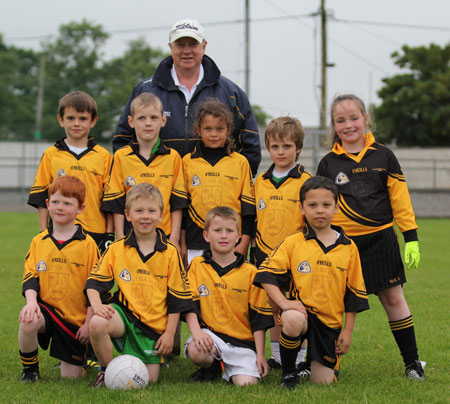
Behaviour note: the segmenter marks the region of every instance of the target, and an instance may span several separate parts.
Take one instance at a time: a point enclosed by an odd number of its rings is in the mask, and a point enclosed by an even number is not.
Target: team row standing
[[[232,194],[235,189],[241,192],[237,197],[231,197],[232,203],[238,200],[235,210],[241,213],[242,221],[242,225],[240,229],[244,235],[249,237],[242,237],[236,249],[239,254],[241,248],[244,253],[250,238],[250,234],[245,234],[245,229],[249,233],[246,223],[251,223],[254,219],[254,213],[251,212],[251,207],[253,202],[251,192],[243,191],[243,187],[240,188],[235,186],[238,179],[235,175],[229,175],[227,168],[232,166],[240,174],[244,173],[243,177],[245,180],[240,179],[243,184],[248,184],[251,190],[251,174],[249,174],[250,182],[245,177],[245,171],[251,171],[247,168],[249,163],[243,158],[239,159],[238,154],[233,152],[231,146],[233,141],[228,141],[230,135],[233,131],[232,126],[227,119],[225,115],[217,114],[213,108],[209,107],[201,120],[197,119],[197,133],[200,134],[202,141],[193,152],[185,157],[184,160],[194,162],[200,171],[201,165],[199,162],[206,161],[207,164],[214,167],[225,159],[227,159],[232,163],[227,165],[222,173],[223,169],[206,171],[203,179],[206,185],[203,191],[198,194],[198,203],[196,208],[192,202],[195,199],[191,197],[190,202],[189,213],[187,222],[191,221],[191,226],[196,226],[201,230],[196,233],[201,237],[197,237],[197,241],[201,241],[202,231],[204,227],[205,215],[198,212],[206,205],[212,201],[217,204],[218,199],[222,198],[224,186],[229,192],[225,194]],[[130,126],[134,126],[136,130],[136,136],[137,142],[133,150],[133,145],[126,146],[132,150],[125,157],[134,156],[139,159],[138,164],[143,163],[150,167],[159,157],[161,149],[163,154],[169,154],[165,158],[166,163],[169,161],[168,156],[175,156],[177,155],[167,148],[159,142],[159,137],[152,133],[152,129],[146,130],[145,128],[147,124],[143,124],[144,121],[148,122],[148,119],[155,121],[160,128],[164,127],[166,118],[162,110],[162,106],[154,102],[141,103],[141,105],[138,100],[138,106],[137,110],[146,108],[156,110],[156,112],[142,117],[137,119],[136,110],[131,109],[128,119]],[[86,170],[79,162],[84,154],[88,155],[89,145],[83,149],[83,142],[72,142],[77,139],[77,134],[79,137],[80,130],[79,126],[82,121],[85,129],[83,133],[87,135],[89,128],[95,126],[96,113],[88,113],[91,119],[86,119],[86,117],[80,117],[73,130],[71,124],[72,121],[76,122],[78,118],[76,114],[83,114],[90,110],[79,104],[72,105],[66,105],[62,110],[60,105],[60,115],[62,125],[66,127],[67,138],[61,142],[56,154],[58,156],[64,155],[64,152],[73,158],[78,161],[78,165],[71,162],[69,167],[63,171],[57,170],[57,174],[64,175],[67,171],[71,170],[83,172],[88,175],[92,174],[97,177],[100,177],[98,160],[95,164],[97,170]],[[159,185],[170,183],[171,185],[168,197],[164,197],[164,201],[170,201],[170,203],[167,202],[163,205],[166,212],[163,216],[170,225],[165,226],[164,231],[169,235],[171,240],[176,244],[180,242],[183,258],[187,260],[189,255],[189,251],[193,252],[190,258],[203,248],[196,248],[196,244],[191,244],[194,248],[190,248],[187,242],[185,243],[184,238],[179,239],[181,224],[181,209],[187,206],[182,204],[189,201],[187,192],[183,191],[181,185],[184,181],[179,181],[179,174],[181,170],[176,169],[179,160],[179,156],[172,159],[173,172],[167,172],[166,175]],[[286,179],[296,175],[301,174],[301,167],[294,165],[290,168],[282,164],[277,167],[277,162],[284,162],[283,157],[276,160],[273,154],[274,164],[274,169],[271,176],[266,174],[266,178],[275,184],[289,183]],[[417,349],[415,349],[415,354],[404,355],[405,363],[407,366],[407,375],[410,377],[415,374],[423,377],[423,370],[417,356]],[[281,205],[272,210],[272,225],[276,226],[271,231],[270,226],[259,226],[259,236],[261,242],[262,228],[266,233],[266,237],[270,236],[276,229],[280,216],[276,216],[283,212],[283,209],[279,209]],[[400,319],[400,325],[397,324],[397,320],[394,320],[395,324],[393,331],[407,329],[408,336],[414,335],[414,328],[411,329],[412,320],[409,315],[404,319]],[[104,198],[105,207],[107,202],[116,199],[123,202],[126,191],[114,192],[110,192],[110,186],[106,186],[106,190],[105,195],[108,191],[112,198],[110,199]],[[193,187],[197,187],[202,184],[202,178],[195,174],[185,183],[192,186],[192,196],[195,192]],[[394,334],[398,342],[399,337],[403,341],[403,345],[410,349],[411,347],[411,337],[404,337],[405,332]],[[46,185],[34,185],[30,199],[32,198],[33,192],[42,196],[45,196]],[[135,178],[133,175],[127,176],[123,184],[131,186],[139,182],[145,182]],[[412,255],[418,255],[418,249],[416,240],[411,240],[413,244],[408,243],[407,246]],[[265,200],[257,198],[258,210],[263,210],[268,206],[264,206]],[[111,216],[124,217],[124,209],[120,207],[119,212],[113,210]],[[105,237],[97,239],[104,244],[111,239],[111,233],[107,231]],[[155,173],[148,172],[144,177],[151,182],[150,178],[155,178]],[[301,148],[295,143],[295,157],[297,157]],[[223,179],[217,181],[221,175],[228,176],[226,185]],[[50,166],[55,158],[49,158],[47,165]],[[411,230],[415,230],[415,228],[411,229],[407,228],[410,224],[406,225],[405,233]],[[287,375],[291,375],[292,372],[288,372],[284,370],[283,377]],[[121,227],[118,223],[115,231],[120,231]],[[399,285],[404,282],[404,278],[399,278]],[[398,246],[389,241],[388,244],[394,245],[398,252]],[[289,138],[287,143],[294,142],[294,138]],[[389,223],[392,223],[392,220],[385,223],[386,227],[390,227]],[[278,198],[273,198],[273,200],[284,200],[279,195]],[[108,228],[105,224],[105,230],[111,230],[111,224]],[[418,258],[412,263],[417,265]],[[69,122],[65,125],[65,116]],[[301,220],[297,222],[301,229]],[[278,226],[285,230],[287,226]],[[101,153],[90,153],[98,156]],[[281,185],[273,185],[277,189]],[[203,209],[203,213],[207,213],[207,209]],[[142,126],[142,132],[139,128],[140,123]],[[303,182],[305,179],[306,174],[303,174]],[[86,226],[92,221],[86,221]],[[189,232],[189,236],[196,232]],[[214,134],[211,139],[211,130]],[[93,146],[91,140],[90,150]],[[285,147],[281,141],[280,146]],[[276,246],[276,243],[270,248],[271,249]],[[220,133],[217,138],[215,133]],[[88,179],[86,184],[91,184]],[[112,223],[110,218],[107,223]],[[414,356],[413,362],[409,361]],[[366,136],[364,130],[362,136]],[[208,183],[207,180],[215,180]],[[298,192],[295,200],[298,200]],[[271,243],[265,243],[267,247]],[[393,306],[397,306],[395,300]],[[406,213],[411,214],[412,210]],[[79,97],[81,93],[76,93]],[[281,239],[288,234],[287,232]],[[395,312],[396,307],[392,308]],[[270,144],[268,144],[269,149],[270,151]],[[233,160],[230,158],[237,157]],[[337,181],[338,186],[341,184]],[[98,209],[99,203],[96,204]],[[387,308],[388,316],[390,315]],[[269,208],[266,212],[270,212]],[[260,242],[260,246],[264,245]],[[290,385],[292,383],[284,383]],[[120,165],[117,162],[116,166]],[[105,211],[108,211],[106,206]],[[222,139],[220,136],[222,132]],[[155,139],[157,141],[152,143]],[[113,162],[113,169],[115,165]],[[168,215],[167,210],[170,212]],[[141,138],[141,144],[139,141]],[[210,141],[212,138],[212,144]],[[222,186],[222,192],[220,189]],[[97,195],[99,194],[97,189]]]

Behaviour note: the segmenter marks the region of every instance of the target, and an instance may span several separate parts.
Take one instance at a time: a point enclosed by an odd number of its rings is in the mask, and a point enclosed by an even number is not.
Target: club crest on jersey
[[[301,273],[309,273],[311,272],[311,268],[310,264],[306,261],[302,261],[297,268],[297,271]]]
[[[132,176],[128,176],[125,180],[125,185],[128,186],[132,186],[136,185],[136,181],[135,180]]]
[[[194,175],[191,181],[191,185],[193,186],[197,186],[201,184],[201,181],[199,177],[197,176],[199,175]]]
[[[119,277],[119,278],[125,281],[131,281],[131,275],[127,269],[124,269],[120,272]]]
[[[37,264],[36,266],[36,270],[40,272],[43,272],[47,270],[48,269],[46,264],[44,260],[40,260]]]
[[[209,290],[206,285],[202,284],[203,285],[200,285],[198,289],[200,298],[201,297],[204,297],[209,296],[210,293]]]
[[[262,210],[266,208],[267,206],[263,198],[262,197],[258,203],[257,208],[258,210]]]
[[[57,178],[64,176],[66,176],[66,171],[65,173],[64,168],[63,170],[62,168],[58,170],[57,173]]]
[[[341,172],[338,173],[335,179],[335,184],[338,185],[344,185],[348,183],[350,181],[348,177],[345,173],[341,171]]]

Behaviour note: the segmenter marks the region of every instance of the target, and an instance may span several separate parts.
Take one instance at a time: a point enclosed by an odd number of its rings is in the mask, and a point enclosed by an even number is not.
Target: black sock
[[[413,322],[412,315],[411,315],[401,320],[393,321],[389,321],[389,324],[404,361],[405,365],[407,365],[413,362],[418,359],[418,352],[415,335],[414,326]]]
[[[280,338],[280,354],[283,374],[294,373],[296,368],[295,367],[296,362],[297,354],[300,348],[301,342],[301,336],[292,337],[288,336],[282,332]]]
[[[37,368],[39,367],[38,350],[39,349],[37,349],[33,351],[28,353],[25,353],[19,350],[19,353],[22,364],[24,367],[28,367]]]

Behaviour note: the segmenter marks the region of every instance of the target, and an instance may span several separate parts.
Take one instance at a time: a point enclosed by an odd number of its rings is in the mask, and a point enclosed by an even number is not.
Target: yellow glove
[[[408,264],[408,269],[410,270],[418,267],[420,262],[420,256],[419,245],[418,241],[410,241],[405,244],[405,263]]]

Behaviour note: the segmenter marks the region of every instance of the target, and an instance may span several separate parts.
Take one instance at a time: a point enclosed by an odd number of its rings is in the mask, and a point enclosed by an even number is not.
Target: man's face
[[[171,43],[169,45],[174,63],[175,70],[184,70],[186,71],[199,69],[203,57],[205,53],[206,45],[206,40],[201,43],[190,37],[182,37]]]

